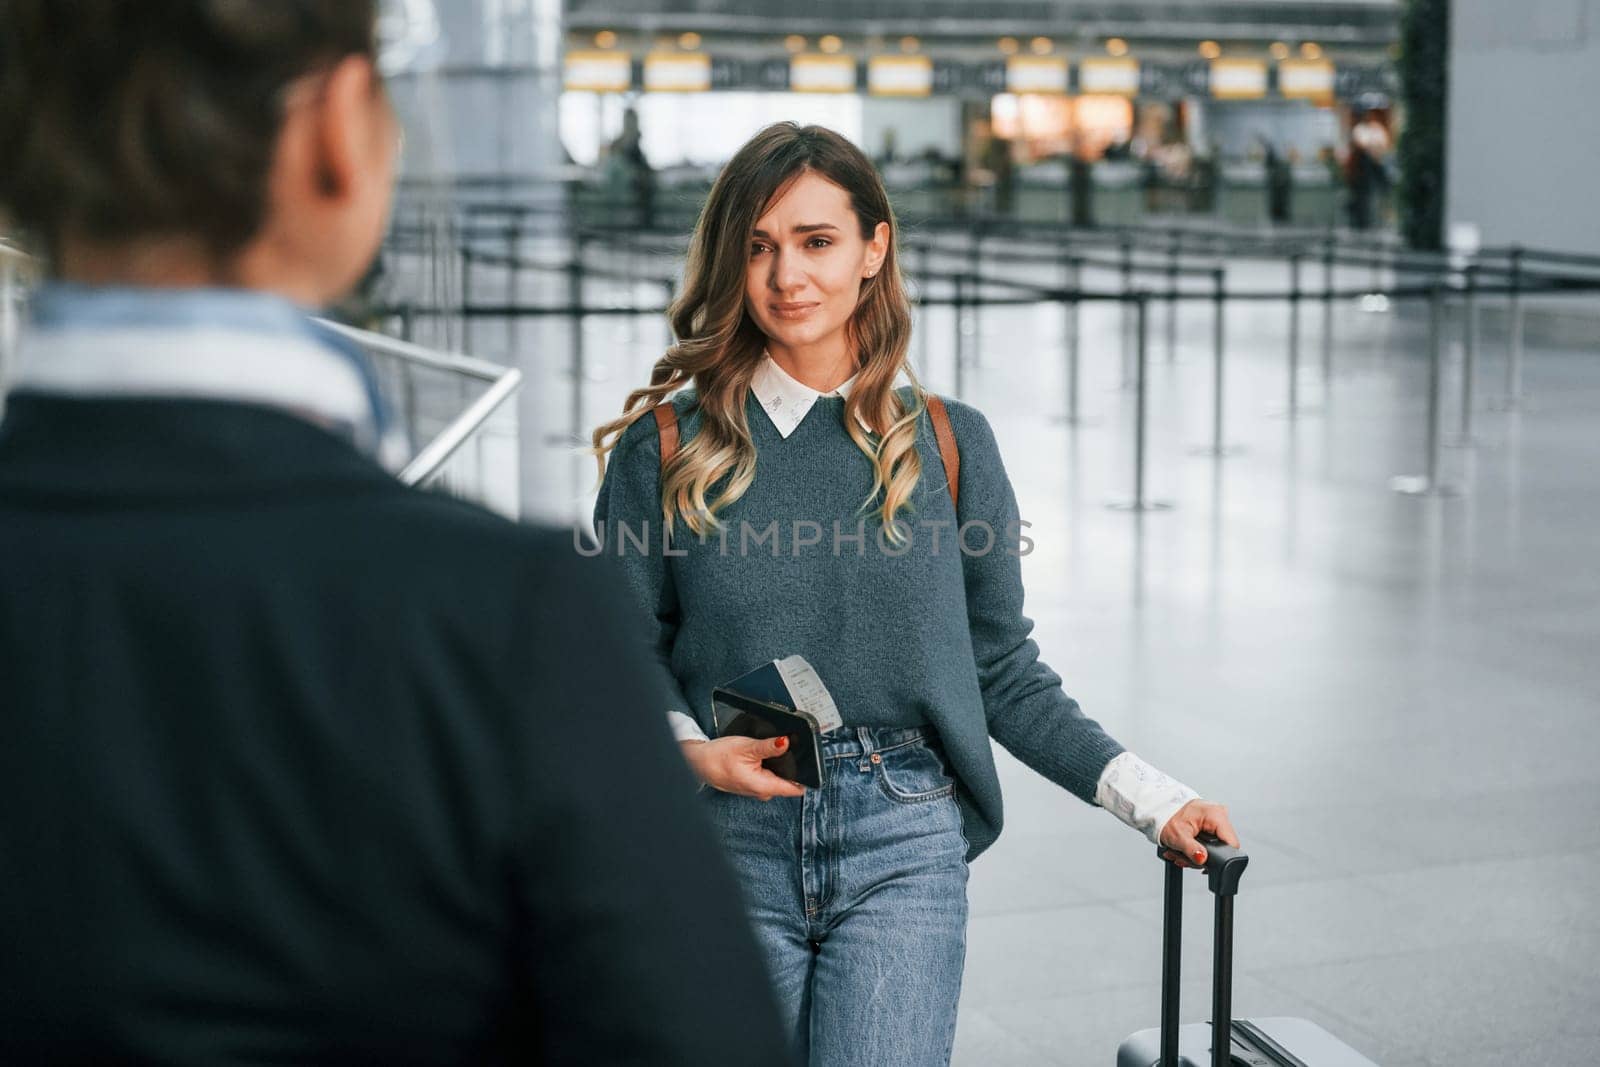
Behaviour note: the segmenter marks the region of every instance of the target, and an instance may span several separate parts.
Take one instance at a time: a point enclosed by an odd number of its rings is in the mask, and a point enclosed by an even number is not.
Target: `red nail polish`
[[[788,743],[787,737],[779,737],[777,740],[777,746],[780,750],[786,748]]]

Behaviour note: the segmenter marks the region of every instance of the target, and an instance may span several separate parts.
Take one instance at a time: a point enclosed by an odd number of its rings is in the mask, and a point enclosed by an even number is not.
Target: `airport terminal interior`
[[[523,519],[588,530],[600,471],[586,449],[673,341],[665,310],[682,287],[686,241],[717,170],[753,132],[780,119],[831,126],[868,152],[886,182],[899,223],[899,264],[913,299],[912,372],[927,390],[977,407],[992,425],[1033,546],[1022,565],[1033,636],[1068,693],[1126,747],[1229,809],[1250,860],[1235,902],[1234,1018],[1307,1018],[1384,1067],[1600,1063],[1600,565],[1600,212],[1593,195],[1600,137],[1589,111],[1600,86],[1600,0],[816,0],[798,5],[766,0],[396,0],[384,9],[384,70],[406,126],[397,199],[381,256],[359,291],[333,313],[366,348],[409,432],[414,457],[400,476]],[[1123,1039],[1160,1022],[1164,866],[1144,837],[1036,775],[996,745],[1005,797],[1005,833],[971,868],[969,942],[953,1062],[966,1067],[1111,1064]],[[1181,1019],[1210,1018],[1213,900],[1202,874],[1186,874]],[[39,264],[4,245],[3,343],[19,330]]]

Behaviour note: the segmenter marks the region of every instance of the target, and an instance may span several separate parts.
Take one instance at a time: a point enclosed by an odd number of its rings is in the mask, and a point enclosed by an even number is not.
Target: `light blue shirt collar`
[[[42,283],[29,297],[31,327],[43,330],[67,329],[221,327],[265,334],[307,334],[312,326],[310,311],[277,294],[252,289],[213,287],[173,288],[118,285],[90,285],[76,282],[55,280]]]
[[[349,433],[358,446],[381,457],[392,468],[404,459],[405,442],[393,424],[365,351],[314,322],[308,310],[281,296],[250,289],[101,286],[55,281],[42,284],[30,297],[30,323],[18,346],[17,392],[97,396],[180,396],[260,403],[283,408]]]

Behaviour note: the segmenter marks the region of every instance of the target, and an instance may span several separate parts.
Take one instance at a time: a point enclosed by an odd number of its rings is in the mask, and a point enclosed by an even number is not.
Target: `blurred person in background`
[[[978,181],[992,189],[991,205],[993,214],[1005,217],[1010,215],[1015,194],[1016,174],[1013,142],[996,131],[992,124],[985,123],[986,134],[980,146]]]
[[[633,212],[636,225],[647,230],[655,225],[656,174],[642,148],[642,136],[637,109],[630,107],[623,112],[623,127],[618,136],[607,146],[604,167],[606,185],[614,205]]]
[[[1256,139],[1262,153],[1265,177],[1268,220],[1273,223],[1288,223],[1291,218],[1292,174],[1291,164],[1278,152],[1276,144],[1264,133],[1257,133]]]
[[[464,503],[401,486],[384,468],[390,423],[360,355],[319,330],[307,315],[347,291],[369,266],[385,225],[400,128],[375,68],[375,0],[0,0],[0,208],[46,253],[53,280],[37,292],[0,438],[0,1062],[391,1063],[774,1064],[785,1055],[776,1015],[730,871],[694,804],[694,786],[659,710],[668,691],[611,567],[574,556],[566,532],[517,526]]]
[[[1386,161],[1391,150],[1392,142],[1389,132],[1373,111],[1369,110],[1359,115],[1350,132],[1346,170],[1349,193],[1350,219],[1352,227],[1357,230],[1371,229],[1376,220],[1378,198],[1390,185]]]
[[[641,616],[656,627],[658,650],[680,687],[666,709],[746,892],[797,1056],[815,1067],[930,1067],[950,1059],[965,957],[968,864],[1000,835],[1003,808],[990,737],[1044,776],[1142,832],[1177,864],[1203,864],[1202,831],[1237,845],[1227,812],[1123,749],[1063,691],[1062,678],[1041,660],[1023,604],[1017,502],[989,420],[971,405],[925,393],[907,364],[911,319],[888,196],[870,160],[844,137],[823,127],[778,123],[757,133],[719,174],[693,234],[681,294],[669,311],[676,341],[627,400],[623,415],[594,429],[592,453],[605,464],[593,521],[603,549],[623,561]],[[804,788],[764,767],[778,742],[715,734],[710,691],[768,661],[801,654],[833,696],[843,724],[820,735],[824,788]],[[679,427],[678,446],[663,470],[662,414]],[[944,466],[943,430],[959,449],[959,467]],[[771,536],[749,551],[748,530]]]
[[[1190,188],[1189,211],[1199,213],[1210,213],[1215,210],[1217,183],[1220,164],[1221,148],[1214,140],[1200,147],[1193,157],[1192,180]]]
[[[1086,227],[1094,225],[1093,210],[1093,187],[1092,162],[1089,156],[1089,145],[1079,129],[1075,127],[1069,134],[1069,190],[1070,222],[1073,226]]]

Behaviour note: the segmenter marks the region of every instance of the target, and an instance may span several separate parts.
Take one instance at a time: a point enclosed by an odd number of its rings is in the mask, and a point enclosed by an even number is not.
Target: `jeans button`
[[[876,764],[882,764],[881,754],[875,752],[871,754],[870,759],[871,763]]]

